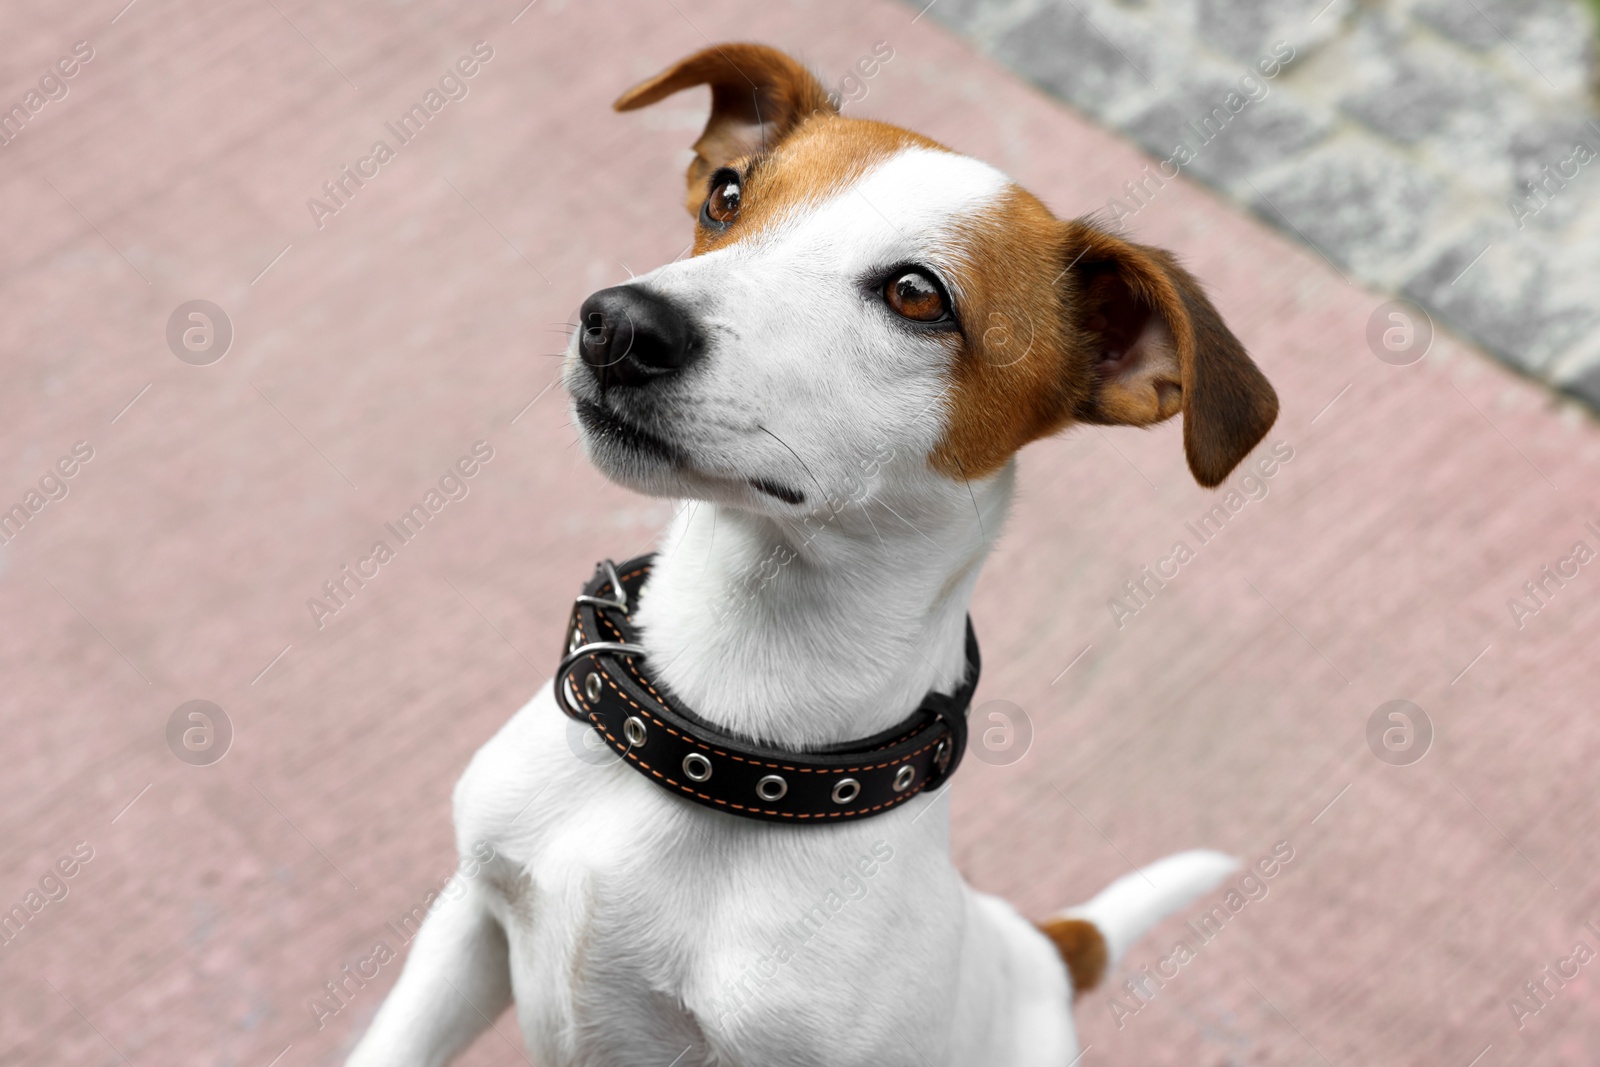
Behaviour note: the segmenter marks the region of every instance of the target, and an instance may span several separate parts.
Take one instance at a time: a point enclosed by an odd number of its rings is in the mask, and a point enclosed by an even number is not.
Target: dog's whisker
[[[978,507],[970,482],[958,457],[952,451],[952,457],[961,473],[974,508],[975,513],[980,529],[980,533],[986,540],[986,533],[980,509]]]
[[[702,566],[702,574],[710,564],[714,547],[719,509],[712,509],[713,524],[708,546],[707,556]]]
[[[822,499],[826,500],[827,494],[806,463],[793,448],[762,424],[758,424],[757,427],[784,447],[801,465],[816,486]]]
[[[880,500],[879,503],[898,519],[941,552],[946,558],[955,561],[955,557],[942,547],[922,530],[903,516],[895,509],[885,501]]]
[[[865,500],[859,500],[855,502],[859,508],[860,507],[878,539],[881,547],[886,550],[887,546],[871,515],[870,511],[866,506]]]
[[[666,531],[682,516],[686,527],[697,512],[701,501],[697,500],[689,500],[681,503],[672,518],[662,530],[658,532],[657,538],[658,542]],[[665,559],[676,553],[679,542],[674,540],[662,555]]]

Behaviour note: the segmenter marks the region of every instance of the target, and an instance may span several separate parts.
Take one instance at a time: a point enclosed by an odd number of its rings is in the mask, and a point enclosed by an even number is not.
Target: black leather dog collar
[[[619,571],[609,560],[602,563],[575,603],[566,651],[555,678],[556,700],[570,717],[593,726],[608,745],[637,770],[662,787],[701,804],[742,816],[774,822],[861,818],[879,814],[945,782],[958,766],[967,743],[966,714],[980,674],[980,656],[970,617],[966,629],[966,679],[953,695],[930,692],[907,720],[872,737],[803,753],[769,749],[720,731],[681,706],[640,670],[646,652],[636,641],[630,612],[650,572],[651,555],[625,562]]]

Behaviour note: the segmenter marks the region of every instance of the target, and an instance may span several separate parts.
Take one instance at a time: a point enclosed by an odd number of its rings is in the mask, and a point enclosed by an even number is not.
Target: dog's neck
[[[664,537],[636,615],[651,673],[693,712],[723,729],[783,748],[807,748],[868,737],[905,719],[932,688],[949,693],[965,676],[965,619],[976,577],[1004,519],[1012,490],[1013,468],[969,485],[919,478],[915,493],[887,491],[801,521],[783,521],[729,507],[689,502]]]

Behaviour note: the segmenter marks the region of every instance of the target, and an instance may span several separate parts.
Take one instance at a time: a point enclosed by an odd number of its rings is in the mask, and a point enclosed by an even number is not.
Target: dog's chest
[[[706,1036],[698,1016],[714,999],[703,992],[716,963],[705,952],[722,901],[699,881],[666,878],[665,857],[653,842],[607,840],[583,822],[551,837],[531,862],[496,870],[492,888],[508,940],[520,1022],[546,1054],[538,1062],[621,1063],[653,1061],[708,1064]]]
[[[857,1015],[866,986],[880,982],[885,963],[916,972],[918,952],[904,944],[928,946],[923,922],[945,910],[953,883],[947,871],[931,868],[926,827],[910,828],[910,817],[803,832],[701,812],[626,767],[597,765],[576,757],[566,743],[564,719],[543,693],[477,755],[456,793],[456,821],[463,849],[484,841],[495,853],[479,878],[507,937],[520,1023],[540,1064],[675,1062],[679,1065],[757,1062],[778,1049],[839,1049],[835,1020]],[[870,1048],[877,1038],[865,1027],[858,1036]]]

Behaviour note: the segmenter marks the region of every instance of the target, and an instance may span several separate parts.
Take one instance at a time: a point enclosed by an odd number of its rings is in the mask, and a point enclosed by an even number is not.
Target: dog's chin
[[[576,397],[573,403],[575,421],[584,450],[597,469],[610,480],[624,487],[651,495],[666,496],[681,495],[673,489],[687,465],[687,456],[682,448],[658,434],[651,432],[610,410],[604,404]]]
[[[711,471],[696,463],[689,449],[641,426],[594,401],[575,397],[573,408],[582,446],[591,461],[604,476],[620,486],[652,496],[696,499],[754,510],[791,512],[807,503],[805,492],[769,478]]]

